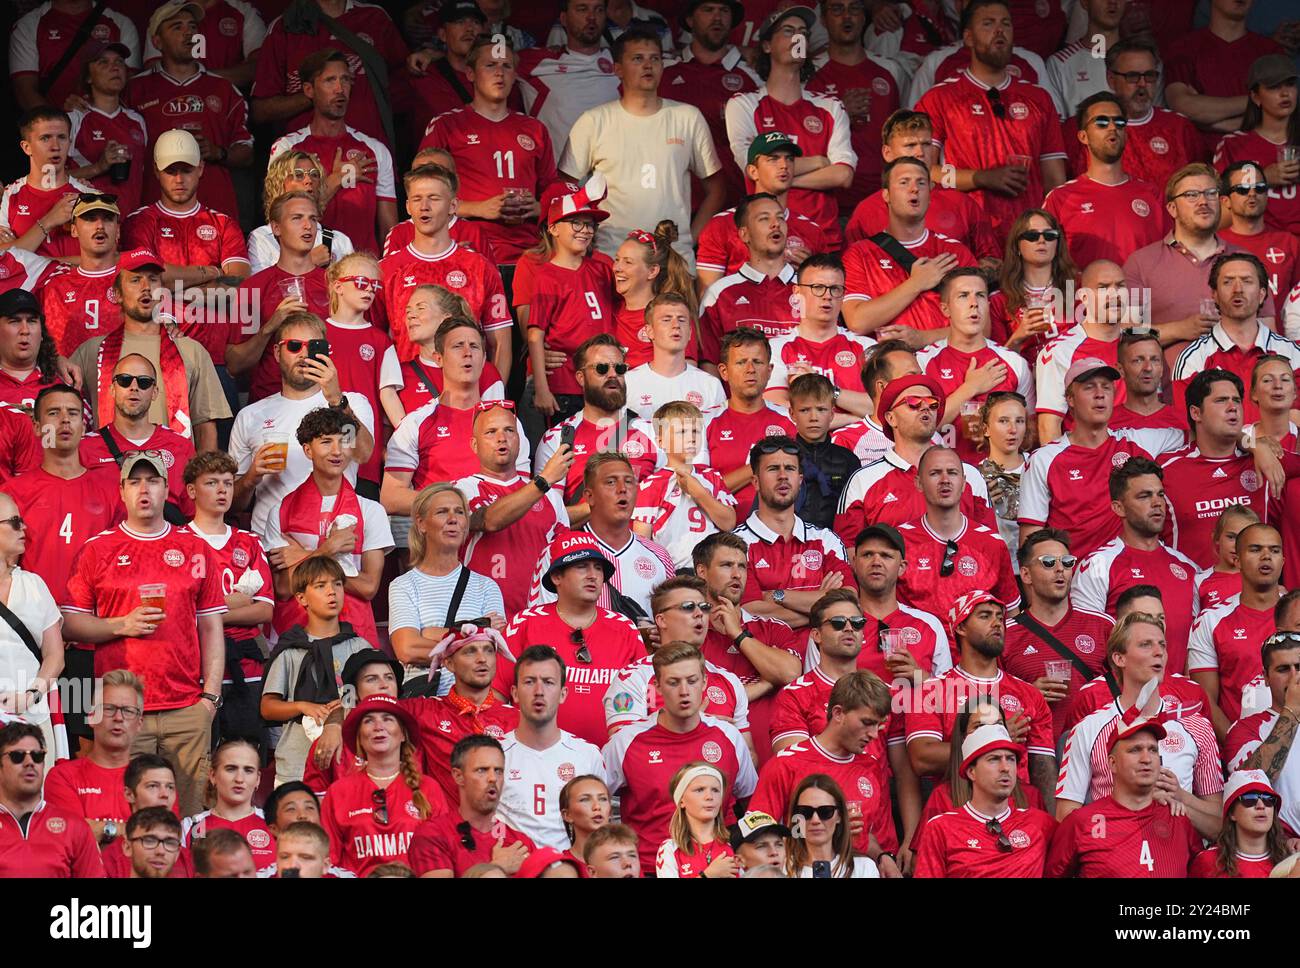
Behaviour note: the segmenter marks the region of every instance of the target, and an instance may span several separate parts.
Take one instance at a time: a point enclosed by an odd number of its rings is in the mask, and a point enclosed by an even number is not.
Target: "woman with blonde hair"
[[[291,150],[280,155],[270,161],[263,183],[263,201],[265,218],[270,222],[270,207],[277,197],[290,191],[306,191],[315,197],[319,211],[323,212],[334,191],[327,185],[325,176],[320,164],[314,156],[306,152]],[[268,224],[263,224],[248,234],[247,245],[252,274],[276,264],[279,258],[279,244]],[[311,253],[312,263],[322,268],[354,250],[352,241],[344,233],[323,227],[318,231],[317,242]]]
[[[1069,253],[1065,233],[1056,217],[1041,208],[1028,208],[1018,216],[1011,227],[1000,272],[999,290],[989,298],[990,338],[1023,355],[1032,365],[1043,346],[1070,322],[1062,318],[1073,312],[1073,301],[1066,303],[1066,294],[1072,290],[1078,271]]]
[[[330,864],[364,877],[383,863],[407,863],[407,847],[416,828],[426,819],[446,812],[445,801],[435,781],[421,772],[419,755],[420,729],[418,721],[396,698],[378,693],[362,701],[349,714],[343,725],[344,750],[365,761],[365,768],[331,784],[321,804],[321,821],[330,838]]]
[[[801,878],[879,878],[877,865],[867,857],[854,855],[846,800],[840,786],[826,774],[810,774],[801,781],[792,793],[787,813],[792,833],[787,854],[787,870],[790,877]]]
[[[405,325],[408,338],[417,347],[418,357],[402,363],[394,345],[385,351],[380,367],[379,400],[391,425],[396,428],[408,414],[435,399],[443,392],[444,382],[436,336],[441,323],[452,317],[471,319],[475,317],[464,298],[439,285],[427,284],[413,289],[407,305],[404,323],[390,321],[390,325]],[[504,383],[498,370],[489,359],[484,365],[479,381],[479,391],[482,401],[505,399]]]
[[[694,280],[685,261],[671,246],[678,236],[677,226],[670,220],[662,220],[651,233],[640,229],[630,232],[615,254],[613,270],[614,286],[618,299],[615,311],[614,334],[624,348],[629,369],[650,362],[653,355],[649,327],[645,318],[645,309],[654,297],[664,292],[676,292],[684,297],[693,319],[699,317]],[[698,361],[698,323],[696,323],[686,349],[687,359]]]
[[[670,783],[668,791],[676,807],[669,823],[669,838],[660,845],[656,858],[656,876],[660,878],[733,878],[739,875],[740,865],[729,842],[729,834],[721,816],[725,801],[726,779],[717,768],[702,760],[686,764],[677,770]]]

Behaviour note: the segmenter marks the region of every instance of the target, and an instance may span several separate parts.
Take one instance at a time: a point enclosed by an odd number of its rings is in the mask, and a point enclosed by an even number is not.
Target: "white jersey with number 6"
[[[564,785],[574,777],[590,774],[605,779],[604,765],[600,749],[566,731],[561,731],[561,739],[547,750],[536,750],[521,743],[513,730],[502,741],[505,757],[505,780],[498,813],[508,826],[525,834],[537,845],[567,851],[571,845],[559,812],[559,794]]]

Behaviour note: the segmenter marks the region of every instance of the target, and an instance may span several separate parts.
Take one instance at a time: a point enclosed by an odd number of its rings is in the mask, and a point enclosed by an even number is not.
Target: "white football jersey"
[[[548,749],[541,751],[522,745],[512,730],[502,741],[505,757],[505,780],[500,800],[499,815],[509,826],[527,835],[538,846],[548,846],[563,852],[572,847],[559,812],[559,794],[564,785],[574,777],[589,774],[605,779],[603,759],[599,748],[565,731],[561,731],[561,739]]]

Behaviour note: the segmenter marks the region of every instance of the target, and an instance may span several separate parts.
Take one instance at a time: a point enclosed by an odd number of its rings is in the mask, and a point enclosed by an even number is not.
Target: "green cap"
[[[795,140],[783,132],[768,132],[755,137],[748,150],[747,164],[752,164],[758,156],[775,154],[780,151],[789,151],[796,157],[802,156],[803,152]]]

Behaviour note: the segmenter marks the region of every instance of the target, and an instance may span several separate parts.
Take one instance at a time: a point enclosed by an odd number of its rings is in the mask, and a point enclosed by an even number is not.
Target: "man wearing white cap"
[[[196,57],[194,39],[204,18],[204,7],[200,3],[172,0],[153,11],[146,33],[159,50],[160,60],[130,81],[131,105],[144,116],[149,133],[156,143],[168,131],[179,128],[192,132],[207,170],[198,187],[199,202],[235,218],[240,213],[229,169],[250,167],[253,160],[253,138],[247,127],[247,103],[237,88],[227,79],[209,72]],[[151,178],[144,179],[144,200],[149,203],[160,197],[160,188]]]
[[[1269,708],[1257,713],[1247,709],[1244,716],[1230,730],[1224,745],[1224,760],[1229,768],[1237,770],[1263,770],[1284,800],[1278,813],[1289,837],[1300,836],[1300,756],[1290,756],[1300,720],[1300,633],[1280,631],[1266,640],[1261,647],[1262,666],[1272,700]]]
[[[163,259],[162,285],[185,300],[184,310],[172,307],[182,332],[204,346],[216,366],[224,368],[229,323],[234,322],[228,302],[219,295],[234,289],[251,272],[245,242],[235,212],[218,211],[201,203],[196,197],[209,171],[202,159],[199,143],[190,131],[176,129],[162,133],[153,146],[153,174],[161,189],[161,199],[128,215],[122,226],[123,248],[147,247]]]
[[[1202,839],[1186,815],[1174,813],[1168,803],[1157,797],[1161,772],[1159,743],[1168,735],[1159,718],[1147,719],[1140,716],[1117,727],[1108,744],[1108,760],[1115,783],[1112,793],[1067,816],[1054,834],[1045,869],[1046,877],[1108,877],[1145,878],[1186,877],[1192,859],[1201,849]]]
[[[1017,808],[1010,801],[1016,785],[1017,764],[1025,754],[1024,747],[1012,741],[1004,725],[983,725],[969,733],[963,743],[960,771],[971,783],[971,799],[958,808],[931,818],[923,830],[917,855],[914,877],[1042,877],[1055,822],[1047,813],[1036,808]]]
[[[1289,852],[1283,831],[1277,819],[1283,801],[1263,770],[1239,770],[1231,773],[1225,785],[1223,815],[1225,828],[1216,846],[1202,852],[1193,859],[1189,872],[1191,878],[1249,877],[1269,877],[1275,865],[1286,858]]]

